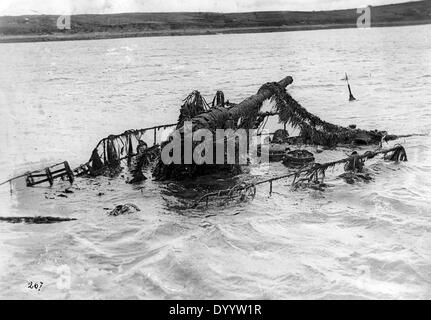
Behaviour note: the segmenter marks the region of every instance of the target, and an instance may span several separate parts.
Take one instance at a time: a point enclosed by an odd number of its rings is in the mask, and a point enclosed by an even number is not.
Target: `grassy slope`
[[[35,40],[40,37],[44,40],[60,40],[70,38],[103,38],[127,36],[198,34],[220,32],[248,32],[310,29],[319,28],[344,27],[355,27],[358,15],[355,8],[346,10],[305,12],[285,11],[276,11],[241,13],[132,13],[101,15],[74,15],[71,19],[71,30],[60,31],[55,27],[58,16],[48,15],[6,16],[0,17],[0,41]],[[431,0],[372,7],[371,12],[372,25],[397,25],[427,23],[431,23]]]

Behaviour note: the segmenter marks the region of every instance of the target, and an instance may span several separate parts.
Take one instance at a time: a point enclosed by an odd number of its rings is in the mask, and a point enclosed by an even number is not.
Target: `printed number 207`
[[[27,285],[29,289],[34,289],[38,291],[40,291],[43,285],[43,282],[35,282],[30,281]]]

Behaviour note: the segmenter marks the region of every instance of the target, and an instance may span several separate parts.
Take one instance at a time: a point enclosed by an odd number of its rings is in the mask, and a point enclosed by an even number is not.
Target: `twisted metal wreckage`
[[[381,149],[382,143],[411,135],[390,135],[386,131],[357,129],[355,125],[345,127],[326,122],[305,109],[286,91],[286,87],[294,81],[290,75],[278,82],[265,83],[254,95],[237,104],[225,101],[223,92],[218,90],[210,106],[198,91],[194,91],[184,100],[177,123],[136,130],[128,130],[118,135],[111,135],[101,140],[94,149],[88,162],[72,170],[66,162],[39,171],[25,173],[27,186],[33,186],[40,183],[49,182],[51,186],[56,178],[67,178],[72,184],[76,176],[116,175],[123,170],[121,163],[125,160],[133,178],[127,182],[136,183],[146,179],[143,170],[151,167],[153,178],[157,180],[178,180],[191,179],[216,172],[222,172],[228,175],[235,175],[241,172],[241,166],[237,164],[164,164],[161,159],[161,150],[169,141],[164,141],[159,144],[157,140],[158,130],[175,127],[184,141],[184,121],[192,122],[192,131],[205,128],[215,133],[215,129],[254,129],[261,130],[270,116],[278,116],[279,122],[285,126],[272,134],[269,161],[281,161],[294,172],[255,182],[245,182],[228,189],[206,194],[197,200],[193,206],[207,204],[212,199],[244,199],[255,194],[257,185],[268,183],[272,194],[272,182],[282,179],[293,178],[292,185],[294,189],[304,185],[319,189],[323,187],[326,170],[338,164],[344,164],[345,173],[341,176],[350,183],[358,179],[369,179],[368,175],[363,173],[364,161],[372,158],[380,154],[384,154],[384,159],[394,161],[408,161],[404,148],[400,145],[387,149]],[[328,163],[315,163],[313,154],[301,148],[301,145],[312,145],[333,148],[338,146],[379,145],[377,151],[368,151],[361,155],[354,152],[348,157]],[[263,103],[269,98],[276,104],[270,112],[261,111]],[[148,133],[153,134],[153,144],[150,148],[141,138]],[[299,131],[299,135],[290,137],[286,129],[286,124]],[[299,146],[297,150],[277,147],[277,145]],[[184,160],[184,149],[181,156]],[[198,144],[194,141],[193,148]]]

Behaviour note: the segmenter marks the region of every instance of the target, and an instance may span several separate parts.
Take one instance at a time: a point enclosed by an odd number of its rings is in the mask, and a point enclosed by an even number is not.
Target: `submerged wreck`
[[[403,147],[399,145],[388,149],[382,149],[382,143],[405,136],[392,135],[380,130],[361,130],[354,125],[342,126],[330,123],[309,112],[287,92],[286,88],[293,82],[292,77],[288,76],[277,82],[263,84],[256,93],[239,103],[226,102],[223,92],[218,91],[210,105],[198,91],[193,91],[183,102],[177,123],[170,124],[135,130],[128,130],[118,135],[111,135],[99,141],[87,162],[72,170],[65,161],[59,170],[47,168],[37,172],[25,173],[28,187],[41,183],[48,182],[52,185],[54,178],[68,179],[72,184],[75,176],[93,176],[104,175],[115,176],[124,170],[123,164],[126,164],[131,176],[128,183],[140,183],[145,180],[150,172],[153,179],[162,181],[171,180],[187,180],[215,173],[233,176],[241,172],[243,166],[236,157],[234,163],[216,164],[212,163],[196,163],[193,158],[190,162],[185,159],[199,147],[199,143],[193,142],[189,150],[184,146],[187,133],[186,123],[191,124],[191,135],[201,129],[206,129],[215,134],[218,129],[230,130],[235,133],[242,129],[255,130],[261,136],[268,117],[278,117],[280,128],[267,136],[270,140],[269,153],[269,160],[283,163],[288,169],[288,173],[272,178],[251,183],[242,183],[229,189],[203,195],[192,205],[207,204],[213,198],[244,198],[255,194],[257,185],[265,183],[269,184],[271,194],[273,181],[292,177],[293,190],[304,184],[320,189],[324,182],[325,170],[339,164],[344,164],[345,180],[350,183],[361,178],[366,180],[366,176],[362,174],[365,161],[383,153],[385,160],[400,161],[407,161],[407,156]],[[320,146],[327,149],[339,147],[376,146],[376,151],[368,151],[361,155],[354,152],[348,157],[340,160],[322,164],[316,163],[313,154],[302,147],[307,145]],[[176,144],[171,135],[164,141],[158,141],[158,131],[169,128],[179,135],[177,142],[181,144],[181,163],[165,163],[161,156],[163,148],[169,144]],[[288,126],[300,132],[297,136],[290,136],[286,128]],[[265,101],[270,101],[273,108],[269,111],[262,111]],[[263,152],[262,146],[258,145],[258,154]],[[236,152],[240,147],[235,139]],[[214,151],[217,143],[212,140]],[[225,146],[227,139],[221,143]]]

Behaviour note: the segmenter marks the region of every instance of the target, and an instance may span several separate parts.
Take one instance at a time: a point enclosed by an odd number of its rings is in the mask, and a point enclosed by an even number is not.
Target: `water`
[[[127,184],[120,178],[77,179],[73,193],[64,198],[56,196],[69,185],[58,183],[52,188],[25,188],[21,180],[11,195],[8,185],[0,187],[0,215],[5,216],[47,215],[78,218],[78,221],[47,225],[0,224],[0,297],[24,299],[73,298],[185,298],[271,299],[286,298],[431,298],[431,206],[429,198],[431,187],[431,138],[427,136],[401,139],[409,158],[409,162],[397,164],[375,160],[370,166],[374,182],[348,185],[335,178],[338,171],[328,174],[333,187],[324,191],[289,191],[289,181],[274,183],[274,195],[268,196],[268,186],[259,187],[254,201],[202,210],[180,210],[173,186],[149,181],[142,184],[142,190]],[[117,39],[111,40],[9,44],[0,44],[0,79],[1,127],[0,181],[22,172],[65,160],[75,166],[88,160],[92,149],[100,139],[112,133],[176,121],[181,101],[192,90],[199,89],[210,101],[216,90],[222,90],[230,101],[238,102],[256,92],[261,84],[291,75],[295,80],[288,91],[310,111],[331,122],[342,124],[354,123],[365,129],[384,129],[396,134],[425,133],[431,129],[431,25],[406,27],[312,31],[282,33]],[[143,211],[127,216],[109,217],[105,209],[126,202],[137,204]],[[326,161],[344,157],[347,150],[319,153],[318,160]],[[252,175],[280,174],[287,169],[276,163],[268,173],[253,167]],[[358,101],[349,104],[346,83],[340,79],[349,74],[353,91]],[[28,281],[44,282],[40,292],[27,288]]]

